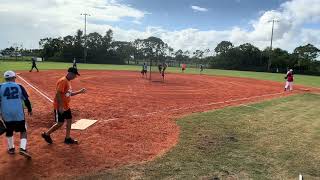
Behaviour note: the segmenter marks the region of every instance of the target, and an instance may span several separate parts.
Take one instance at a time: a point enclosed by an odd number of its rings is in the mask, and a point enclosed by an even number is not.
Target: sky
[[[75,0],[0,0],[0,50],[9,46],[20,46],[24,48],[39,48],[39,39],[47,37],[57,37],[75,34],[78,29],[84,30],[84,17],[80,13],[87,13],[91,15],[87,17],[87,33],[96,32],[103,34],[110,28],[114,33],[114,40],[125,41],[132,41],[138,38],[158,37],[176,50],[180,49],[192,51],[208,49],[213,50],[219,42],[224,40],[232,42],[236,46],[246,43],[250,43],[261,49],[270,46],[270,42],[272,25],[271,20],[278,20],[274,25],[274,33],[273,46],[292,52],[296,47],[310,43],[320,48],[320,0],[192,0]]]

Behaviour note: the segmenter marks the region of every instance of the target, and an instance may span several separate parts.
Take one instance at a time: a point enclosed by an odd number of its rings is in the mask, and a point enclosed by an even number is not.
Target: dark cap
[[[71,67],[68,69],[68,72],[70,72],[80,76],[80,74],[78,72],[77,68]]]

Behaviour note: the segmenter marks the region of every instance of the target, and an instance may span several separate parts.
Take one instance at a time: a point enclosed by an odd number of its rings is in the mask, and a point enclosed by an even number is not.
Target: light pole
[[[274,23],[277,22],[281,22],[278,20],[274,19],[267,22],[272,22],[272,27],[271,40],[270,51],[269,55],[268,68],[267,70],[270,71],[271,64],[272,50],[273,41],[274,27]]]
[[[86,63],[87,53],[87,43],[86,28],[86,22],[87,16],[92,16],[89,14],[85,13],[81,13],[81,16],[82,14],[85,18],[85,21],[84,26],[85,24],[84,29],[84,35],[85,39],[84,46],[84,63]]]

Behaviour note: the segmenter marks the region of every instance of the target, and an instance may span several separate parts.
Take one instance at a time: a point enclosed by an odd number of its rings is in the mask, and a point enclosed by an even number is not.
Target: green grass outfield
[[[162,157],[158,158],[154,161],[141,165],[134,165],[108,171],[102,174],[83,177],[79,179],[199,179],[254,179],[261,180],[268,179],[272,180],[277,179],[298,179],[299,173],[302,173],[306,179],[320,179],[320,124],[319,117],[320,95],[305,94],[303,95],[297,95],[250,105],[251,107],[244,106],[232,107],[204,113],[195,114],[178,120],[177,123],[181,129],[180,139],[176,147]]]
[[[224,76],[239,77],[259,79],[264,80],[268,80],[280,82],[284,82],[284,74],[272,73],[255,72],[245,71],[223,70],[213,69],[206,69],[202,74],[211,75]],[[107,70],[125,70],[140,71],[142,67],[131,65],[118,65],[96,64],[78,64],[78,68],[81,69]],[[0,60],[0,72],[2,72],[9,69],[14,70],[29,70],[31,66],[30,62],[20,61],[10,61],[12,62],[7,61],[1,62]],[[320,76],[295,75],[295,84],[297,84],[315,87],[320,87]],[[46,62],[39,62],[37,65],[40,70],[55,69],[67,69],[72,64],[70,63]],[[185,72],[187,74],[199,74],[199,69],[192,68],[188,68]],[[181,73],[180,68],[173,67],[169,67],[168,72]]]

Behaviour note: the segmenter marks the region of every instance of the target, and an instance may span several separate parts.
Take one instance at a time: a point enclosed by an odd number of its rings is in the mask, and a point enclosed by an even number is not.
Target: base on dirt
[[[96,120],[85,119],[81,119],[71,125],[71,129],[80,130],[84,130],[96,122],[98,121]]]

